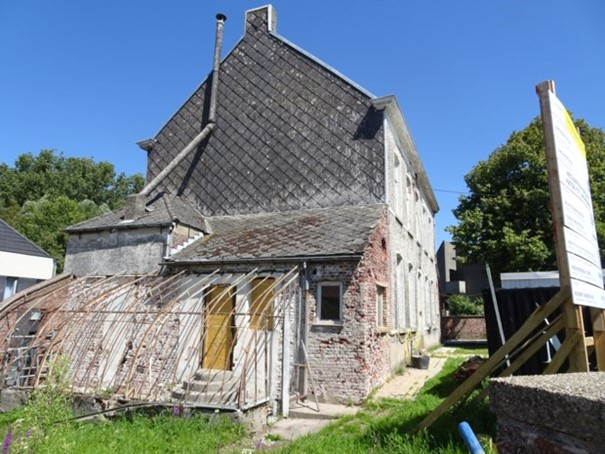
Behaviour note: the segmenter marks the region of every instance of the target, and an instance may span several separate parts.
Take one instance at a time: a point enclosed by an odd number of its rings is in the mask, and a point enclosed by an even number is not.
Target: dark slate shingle
[[[45,251],[21,234],[8,224],[2,220],[0,220],[0,251],[33,256],[44,257],[50,257]]]
[[[81,231],[103,230],[113,228],[126,228],[148,226],[160,226],[169,225],[173,222],[177,221],[182,224],[204,231],[206,230],[206,224],[203,215],[187,201],[167,193],[163,193],[155,196],[147,202],[147,208],[144,214],[131,222],[124,222],[124,209],[120,210],[85,221],[68,227],[66,231],[71,233]]]
[[[209,140],[183,161],[158,189],[187,197],[208,216],[230,215],[293,210],[333,206],[368,205],[385,202],[384,175],[383,112],[373,108],[371,96],[280,37],[256,26],[250,27],[242,39],[221,63],[217,102],[217,126]],[[202,129],[210,82],[209,77],[155,137],[157,145],[149,152],[147,180],[154,178]]]
[[[299,210],[259,214],[213,217],[207,219],[213,233],[199,240],[171,258],[176,262],[180,263],[224,260],[285,258],[345,255],[360,255],[368,244],[370,236],[386,209],[384,205],[354,206]]]

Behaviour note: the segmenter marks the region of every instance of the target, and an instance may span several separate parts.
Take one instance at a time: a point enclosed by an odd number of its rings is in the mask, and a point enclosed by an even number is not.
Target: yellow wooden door
[[[230,370],[231,366],[233,346],[235,334],[234,319],[234,306],[235,308],[234,288],[223,285],[218,285],[210,288],[207,296],[206,309],[205,335],[202,364],[202,368]]]
[[[273,330],[273,303],[275,295],[274,286],[275,288],[275,278],[257,278],[252,281],[252,286],[250,308],[251,317],[250,324],[251,328],[257,330]]]

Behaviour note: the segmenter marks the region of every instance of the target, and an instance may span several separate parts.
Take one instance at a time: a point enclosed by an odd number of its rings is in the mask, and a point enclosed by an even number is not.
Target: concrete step
[[[200,369],[195,372],[193,377],[193,381],[209,382],[220,381],[226,381],[233,380],[237,378],[233,371],[228,370],[216,369]]]
[[[183,389],[197,392],[212,393],[223,391],[237,390],[239,388],[239,384],[236,380],[232,379],[224,382],[220,380],[211,381],[199,380],[193,380],[189,382],[184,382],[182,386]]]
[[[223,393],[209,393],[192,391],[184,389],[177,389],[172,392],[172,398],[183,402],[184,403],[203,406],[204,405],[235,405],[237,402],[237,397],[238,395],[237,390]]]

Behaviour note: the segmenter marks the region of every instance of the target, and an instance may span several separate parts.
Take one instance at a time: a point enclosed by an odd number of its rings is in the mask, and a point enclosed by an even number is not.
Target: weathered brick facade
[[[441,316],[441,333],[443,341],[452,340],[486,340],[487,338],[485,318],[484,316]]]

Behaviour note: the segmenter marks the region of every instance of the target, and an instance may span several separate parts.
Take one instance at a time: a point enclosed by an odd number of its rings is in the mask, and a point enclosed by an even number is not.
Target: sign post
[[[561,287],[570,287],[572,297],[562,305],[565,316],[566,340],[576,344],[565,346],[570,349],[569,360],[571,371],[588,371],[588,356],[586,347],[594,345],[597,352],[597,362],[599,370],[605,370],[605,353],[603,331],[603,309],[605,309],[605,293],[591,197],[585,147],[566,109],[556,96],[553,80],[537,84],[536,89],[540,102],[543,125],[552,214],[557,258]],[[595,334],[589,341],[585,336],[581,306],[587,306],[594,308],[592,317]]]

